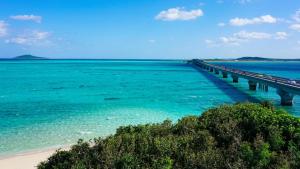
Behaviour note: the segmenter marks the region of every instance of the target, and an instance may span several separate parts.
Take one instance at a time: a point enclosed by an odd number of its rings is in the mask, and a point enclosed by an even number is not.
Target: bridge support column
[[[228,77],[228,73],[226,72],[222,72],[223,78],[227,78]]]
[[[215,69],[215,74],[219,75],[217,74],[219,74],[219,70]]]
[[[255,91],[257,86],[257,82],[256,82],[249,80],[248,82],[249,86],[249,90]]]
[[[211,73],[212,72],[215,70],[211,67],[209,68]]]
[[[268,85],[265,85],[264,91],[267,92],[268,92],[269,88]]]
[[[263,91],[268,92],[268,85],[260,83],[259,84],[259,89]]]
[[[294,95],[281,89],[277,89],[277,93],[281,98],[281,105],[284,106],[292,106],[293,104],[293,99]]]
[[[263,86],[260,82],[258,85],[259,90],[260,88],[261,90]]]
[[[232,75],[233,83],[238,83],[239,79],[237,75]]]
[[[266,92],[268,91],[268,86],[264,84],[262,86],[262,90]]]

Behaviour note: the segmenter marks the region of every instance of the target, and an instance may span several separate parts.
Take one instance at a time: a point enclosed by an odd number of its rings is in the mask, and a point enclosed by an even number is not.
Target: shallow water
[[[174,121],[186,115],[197,115],[213,106],[241,101],[261,99],[272,99],[278,106],[279,98],[273,90],[267,93],[263,92],[248,92],[246,80],[234,85],[229,80],[224,80],[204,71],[199,71],[182,61],[121,61],[99,60],[45,60],[43,61],[0,61],[0,155],[8,155],[36,149],[75,143],[80,138],[89,139],[99,136],[106,136],[113,133],[117,127],[122,125],[160,122],[167,118]],[[295,62],[296,70],[277,71],[275,66],[266,69],[264,64],[258,71],[268,71],[274,75],[295,76],[300,77],[300,62]],[[293,114],[300,115],[299,97],[295,97],[295,107],[287,109]],[[246,70],[251,70],[246,65]]]

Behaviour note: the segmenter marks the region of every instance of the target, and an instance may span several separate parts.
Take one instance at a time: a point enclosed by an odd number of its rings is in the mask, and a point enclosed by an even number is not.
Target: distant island
[[[20,56],[19,56],[11,58],[11,59],[16,60],[43,60],[48,58],[41,57],[30,55],[22,55]]]
[[[203,59],[206,61],[300,61],[300,59],[281,59],[271,58],[255,57],[240,57],[242,58],[232,59]]]
[[[48,60],[48,58],[35,56],[31,55],[21,55],[19,56],[14,57],[10,58],[0,58],[0,60]]]

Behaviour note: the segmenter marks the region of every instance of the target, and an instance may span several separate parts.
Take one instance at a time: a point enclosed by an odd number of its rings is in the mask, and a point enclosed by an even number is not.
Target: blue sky
[[[280,58],[300,58],[300,0],[294,0],[75,0],[25,0],[0,0],[0,58],[11,57],[23,54],[30,54],[52,58],[106,58],[171,59],[207,58],[232,58],[244,56],[254,56]]]

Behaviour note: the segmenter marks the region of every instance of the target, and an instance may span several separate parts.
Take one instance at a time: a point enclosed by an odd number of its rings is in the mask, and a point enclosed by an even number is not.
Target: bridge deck
[[[238,77],[242,77],[246,79],[254,81],[258,83],[262,83],[270,86],[275,88],[279,88],[287,91],[292,93],[296,95],[300,95],[300,84],[299,80],[293,80],[286,78],[274,76],[269,75],[247,71],[236,69],[230,68],[223,66],[221,66],[210,64],[201,60],[195,59],[197,60],[193,60],[193,63],[197,65],[207,66],[208,67],[224,72],[234,75],[237,75]]]

